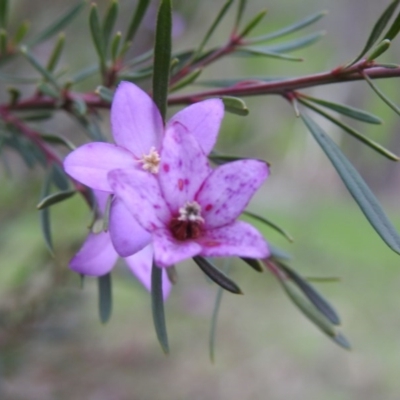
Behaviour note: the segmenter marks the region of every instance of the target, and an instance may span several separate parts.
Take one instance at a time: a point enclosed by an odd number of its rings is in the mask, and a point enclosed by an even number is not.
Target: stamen
[[[153,174],[157,174],[159,169],[160,159],[159,153],[157,151],[154,147],[151,147],[150,150],[149,154],[143,154],[142,158],[138,160],[142,163],[142,166],[143,170],[147,171]]]

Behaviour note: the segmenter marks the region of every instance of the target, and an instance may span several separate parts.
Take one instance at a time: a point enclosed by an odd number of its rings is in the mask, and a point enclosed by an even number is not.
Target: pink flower
[[[108,173],[115,169],[135,169],[139,171],[145,171],[149,176],[157,174],[159,169],[161,145],[165,130],[175,123],[179,123],[185,127],[188,133],[192,134],[198,141],[205,154],[209,153],[214,146],[223,115],[223,102],[218,99],[211,99],[196,103],[182,110],[173,116],[164,129],[160,113],[151,98],[137,86],[128,82],[121,82],[115,93],[111,109],[111,121],[113,136],[116,144],[104,143],[93,143],[85,144],[69,154],[64,161],[64,169],[71,177],[93,189],[113,193],[107,178]],[[150,243],[151,235],[136,222],[119,199],[114,199],[111,208],[110,215],[109,228],[111,239],[116,250],[121,256],[126,257],[135,253]]]
[[[198,255],[214,257],[223,256],[237,256],[255,258],[266,258],[269,254],[268,246],[260,233],[250,224],[236,220],[248,203],[251,197],[267,177],[268,169],[265,163],[254,160],[243,160],[226,164],[214,170],[210,169],[206,155],[194,136],[187,132],[186,127],[178,122],[168,126],[164,138],[160,158],[159,172],[157,177],[137,169],[117,169],[109,173],[109,183],[116,196],[122,200],[130,212],[143,228],[151,234],[155,261],[158,266],[167,267],[185,259]]]
[[[119,257],[112,244],[109,233],[104,231],[99,233],[89,233],[82,247],[70,262],[70,268],[76,272],[84,275],[93,276],[100,276],[109,273],[116,263]],[[149,292],[151,289],[151,273],[153,254],[152,246],[148,245],[143,249],[128,257],[124,258],[127,265],[131,271]],[[104,212],[109,194],[104,192],[95,191],[95,195],[100,212]],[[163,281],[163,295],[165,300],[168,296],[172,285],[164,272]],[[135,220],[132,216],[128,215],[129,220]]]

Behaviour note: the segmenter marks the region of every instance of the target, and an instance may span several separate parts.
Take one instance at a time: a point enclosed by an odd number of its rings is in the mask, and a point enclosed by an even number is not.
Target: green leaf
[[[348,133],[355,138],[368,146],[373,150],[378,152],[389,159],[393,161],[400,161],[400,158],[395,154],[390,151],[381,145],[365,136],[360,133],[353,128],[345,124],[319,108],[314,106],[306,101],[299,99],[300,102],[309,108],[323,116],[327,119],[341,128],[347,133]]]
[[[98,282],[99,302],[98,304],[99,308],[99,314],[100,320],[103,324],[107,323],[110,319],[112,312],[112,286],[111,273],[108,273],[97,278]]]
[[[59,61],[64,47],[65,41],[65,36],[64,34],[60,34],[51,54],[48,61],[46,69],[52,73],[55,69]]]
[[[209,353],[210,359],[214,364],[215,356],[215,343],[217,323],[218,319],[218,315],[221,303],[223,293],[223,289],[220,287],[218,287],[214,306],[212,316],[210,329],[209,340]],[[225,274],[228,275],[229,271],[229,266],[227,266],[224,270]]]
[[[267,225],[285,237],[289,242],[293,242],[293,239],[291,235],[283,229],[279,227],[279,226],[265,218],[253,213],[248,211],[244,211],[243,214],[247,215]]]
[[[76,148],[74,144],[68,139],[60,135],[49,134],[45,133],[41,133],[40,135],[41,137],[45,142],[57,145],[57,144],[62,145],[70,149],[71,150],[75,150]]]
[[[243,100],[236,97],[228,96],[222,96],[221,98],[224,104],[225,110],[234,114],[242,116],[246,116],[250,113],[244,101]]]
[[[132,42],[139,26],[141,22],[150,3],[150,0],[139,0],[137,6],[133,15],[126,35],[125,42]]]
[[[375,124],[382,124],[382,120],[378,117],[368,112],[342,104],[332,102],[301,94],[301,97],[313,102],[321,105],[325,107],[333,110],[348,117],[368,123]]]
[[[52,194],[49,195],[45,197],[38,203],[36,207],[40,210],[45,208],[63,201],[64,200],[68,198],[73,196],[76,192],[75,190],[66,190],[68,191],[63,191]]]
[[[29,29],[29,25],[28,21],[23,21],[18,27],[14,36],[14,40],[13,41],[15,45],[18,45],[25,37]]]
[[[108,46],[115,23],[118,15],[118,11],[119,7],[118,0],[112,0],[112,1],[108,9],[102,25],[103,40],[106,53]]]
[[[264,272],[264,269],[262,264],[258,259],[254,259],[245,257],[241,257],[242,260],[248,265],[258,272]]]
[[[235,24],[234,26],[234,30],[237,30],[242,18],[247,4],[247,0],[239,0],[238,7]]]
[[[83,9],[86,4],[86,1],[81,1],[76,4],[69,10],[44,30],[27,41],[27,46],[31,47],[40,43],[50,38],[58,33],[66,27]]]
[[[290,268],[282,263],[278,263],[278,265],[284,272],[298,287],[303,293],[318,310],[334,325],[340,325],[340,319],[337,313],[333,307],[329,304],[327,300],[322,297],[310,284],[294,271]]]
[[[159,110],[163,121],[165,121],[167,102],[171,56],[171,43],[172,21],[172,15],[171,0],[161,0],[157,18],[154,52],[153,90],[153,99]]]
[[[152,312],[154,325],[158,340],[165,354],[169,354],[169,349],[168,338],[165,319],[164,309],[164,305],[162,289],[162,269],[153,263],[151,277],[151,286],[152,308]]]
[[[50,219],[50,208],[46,208],[39,211],[42,233],[47,247],[51,255],[54,256],[54,251],[53,247],[51,230]],[[41,195],[41,199],[46,198],[50,193],[50,189],[52,181],[52,171],[50,170],[47,175],[42,188]]]
[[[4,29],[0,29],[0,55],[2,55],[2,56],[7,54],[7,47],[8,37],[7,33]]]
[[[384,39],[384,40],[380,42],[372,52],[367,58],[367,61],[372,61],[379,57],[381,55],[388,50],[391,44],[391,41],[387,39]]]
[[[183,88],[191,84],[196,81],[196,80],[200,75],[202,73],[202,69],[201,68],[197,68],[187,75],[182,79],[170,87],[169,92],[173,92]]]
[[[214,266],[211,262],[204,258],[196,255],[193,259],[203,272],[213,281],[224,289],[232,293],[237,294],[243,294],[241,290],[238,285],[229,278],[221,271]]]
[[[309,130],[317,142],[330,160],[333,165],[352,196],[374,229],[388,246],[395,252],[400,254],[400,238],[395,228],[385,214],[380,204],[362,178],[352,165],[343,154],[340,149],[325,133],[313,120],[303,113],[301,117]]]
[[[238,35],[239,38],[243,38],[247,36],[261,21],[265,16],[267,12],[267,10],[261,10],[260,12],[251,19],[245,27]]]
[[[296,57],[285,54],[273,52],[267,50],[263,48],[257,47],[240,47],[238,50],[231,54],[241,56],[260,56],[284,60],[301,62],[302,60],[303,62],[303,58]]]
[[[97,93],[101,99],[107,102],[111,103],[113,99],[114,93],[114,91],[110,89],[103,86],[98,86],[95,91],[96,95]]]
[[[54,183],[56,187],[62,191],[66,191],[69,190],[69,179],[66,175],[62,167],[63,166],[61,166],[57,164],[53,164],[51,169],[52,173],[52,182]]]
[[[92,39],[97,53],[99,58],[100,68],[103,75],[106,70],[106,48],[99,15],[97,5],[93,3],[92,4],[89,17],[89,23]]]
[[[272,46],[265,47],[259,49],[263,49],[266,51],[274,53],[290,52],[293,51],[310,46],[318,41],[324,36],[326,35],[326,31],[320,31],[291,41],[285,42]]]
[[[328,13],[324,10],[323,12],[319,12],[306,18],[275,32],[265,35],[253,38],[246,40],[247,43],[255,44],[264,42],[272,40],[280,37],[285,36],[302,29],[316,22]]]
[[[392,101],[377,87],[369,76],[365,73],[362,74],[364,78],[370,86],[381,99],[395,112],[399,115],[400,115],[400,108]]]
[[[237,85],[240,85],[241,87],[254,85],[259,84],[264,82],[281,81],[289,78],[287,77],[272,77],[246,77],[235,79],[224,79],[206,80],[195,83],[200,86],[215,87],[229,87]]]
[[[399,12],[394,21],[384,36],[384,39],[388,39],[391,41],[396,37],[400,30],[400,14]]]
[[[358,56],[345,67],[351,66],[362,58],[372,47],[378,39],[382,33],[392,16],[396,9],[398,5],[400,0],[394,0],[390,4],[385,10],[375,24],[372,30],[364,47]]]
[[[34,68],[42,75],[44,79],[53,85],[57,92],[59,92],[60,88],[58,83],[54,75],[50,71],[43,67],[35,57],[31,54],[26,46],[21,46],[20,50],[21,52],[27,59]]]
[[[288,261],[292,258],[290,254],[275,246],[274,246],[270,243],[269,242],[270,255],[271,253],[270,258],[272,258],[278,260],[283,260]]]
[[[0,0],[0,29],[3,28],[5,29],[7,26],[9,2],[8,0]]]
[[[111,44],[111,57],[114,64],[116,60],[117,60],[119,52],[122,35],[121,32],[117,32],[114,37]]]
[[[70,78],[70,83],[75,84],[84,80],[92,76],[97,73],[98,73],[98,65],[96,64],[83,69],[78,72]]]

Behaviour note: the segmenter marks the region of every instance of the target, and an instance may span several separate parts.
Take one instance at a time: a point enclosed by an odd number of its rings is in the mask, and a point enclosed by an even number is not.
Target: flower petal
[[[133,255],[125,258],[126,263],[132,272],[143,285],[150,293],[151,289],[151,273],[153,261],[153,249],[151,245],[148,245],[140,251]],[[163,296],[165,301],[170,292],[172,285],[167,275],[166,270],[163,270],[162,285],[163,283]]]
[[[180,111],[171,118],[167,125],[167,127],[172,125],[173,123],[178,122],[186,127],[187,131],[194,135],[205,154],[209,154],[213,148],[215,144],[220,127],[222,119],[224,115],[224,106],[222,100],[218,99],[208,99],[189,106]]]
[[[214,170],[207,179],[197,195],[195,200],[202,206],[202,216],[205,221],[204,227],[207,229],[217,228],[232,222],[237,218],[246,206],[255,192],[261,185],[268,175],[268,168],[266,164],[260,161],[252,160],[241,160],[226,164]]]
[[[165,199],[172,213],[177,214],[180,208],[188,201],[192,201],[199,189],[210,172],[207,158],[200,147],[194,136],[187,132],[185,128],[179,123],[176,123],[167,129],[165,135],[162,146],[160,167],[158,176],[160,185]]]
[[[103,215],[105,211],[108,199],[111,193],[98,190],[94,190],[93,193],[96,200],[97,205],[99,210]]]
[[[136,157],[141,158],[144,154],[148,154],[151,147],[159,148],[161,141],[164,128],[160,113],[153,101],[144,91],[134,84],[129,82],[121,82],[115,92],[111,108],[111,123],[114,140],[119,145],[131,151]]]
[[[109,226],[110,237],[115,249],[120,256],[125,257],[129,256],[141,250],[151,242],[151,235],[145,230],[139,224],[126,207],[124,203],[119,198],[114,198],[110,211]]]
[[[237,221],[232,224],[217,228],[205,231],[204,236],[201,238],[196,240],[202,247],[201,255],[213,257],[225,257],[232,256],[256,258],[266,258],[270,253],[267,244],[265,240],[258,230],[248,223],[241,221]]]
[[[116,252],[113,247],[108,233],[103,232],[98,234],[89,234],[82,247],[69,263],[70,268],[76,272],[86,275],[93,276],[101,276],[111,271],[118,257]]]
[[[151,174],[146,172],[135,170],[119,170],[109,172],[109,180],[112,190],[124,203],[126,207],[143,228],[150,232],[157,228],[163,227],[169,223],[171,216],[168,208],[161,194],[159,185],[155,177]]]
[[[101,190],[109,192],[111,191],[107,178],[107,175],[110,170],[121,168],[135,168],[138,164],[131,153],[125,149],[116,145],[107,143],[90,143],[82,146],[71,152],[64,161],[64,169],[71,177],[93,189]]]
[[[199,244],[191,240],[183,241],[178,241],[173,238],[168,230],[164,229],[159,229],[153,232],[153,239],[154,257],[156,265],[160,267],[168,267],[193,256],[199,254],[202,248]]]

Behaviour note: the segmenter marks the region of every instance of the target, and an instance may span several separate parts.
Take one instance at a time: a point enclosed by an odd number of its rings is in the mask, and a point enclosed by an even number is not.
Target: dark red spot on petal
[[[212,204],[207,204],[205,208],[205,211],[209,211],[213,208]]]
[[[180,191],[182,191],[184,186],[184,181],[181,179],[179,179],[178,182],[178,187]]]
[[[170,169],[169,164],[163,164],[163,169],[165,172],[169,172]]]
[[[216,247],[220,245],[220,242],[214,241],[208,241],[204,242],[204,245],[207,247]]]

